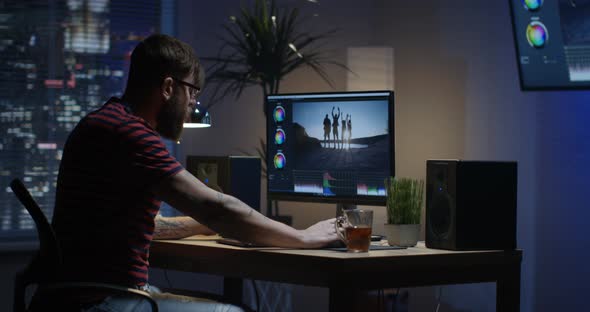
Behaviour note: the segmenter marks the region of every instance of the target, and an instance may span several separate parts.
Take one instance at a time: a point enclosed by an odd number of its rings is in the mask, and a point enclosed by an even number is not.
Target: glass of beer
[[[342,240],[345,242],[348,252],[368,252],[369,249],[372,230],[373,214],[373,210],[352,209],[350,210],[344,210],[342,216],[338,217],[335,224],[336,226],[336,231]]]

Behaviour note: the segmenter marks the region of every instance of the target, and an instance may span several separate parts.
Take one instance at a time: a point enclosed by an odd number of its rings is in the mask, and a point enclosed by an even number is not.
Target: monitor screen
[[[384,180],[390,176],[394,176],[394,120],[393,111],[394,96],[392,91],[280,94],[267,96],[267,168],[268,194],[270,199],[312,201],[377,205],[385,205],[386,195]]]
[[[519,69],[521,86],[522,90],[563,89],[590,89],[590,0],[510,0],[512,21]]]

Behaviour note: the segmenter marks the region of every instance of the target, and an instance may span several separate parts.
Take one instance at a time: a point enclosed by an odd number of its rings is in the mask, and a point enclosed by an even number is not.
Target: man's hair
[[[204,81],[204,72],[191,46],[177,39],[167,35],[161,34],[154,34],[141,41],[134,49],[131,55],[131,60],[128,78],[125,94],[135,94],[142,90],[159,86],[163,79],[170,76],[181,79],[192,73],[194,77],[194,84],[202,88]]]

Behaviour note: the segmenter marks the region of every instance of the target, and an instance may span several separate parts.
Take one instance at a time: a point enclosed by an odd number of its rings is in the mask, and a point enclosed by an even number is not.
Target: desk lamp
[[[200,102],[198,102],[194,109],[191,113],[189,122],[185,122],[183,125],[184,128],[205,128],[211,126],[211,118],[208,111],[205,107],[200,105]]]

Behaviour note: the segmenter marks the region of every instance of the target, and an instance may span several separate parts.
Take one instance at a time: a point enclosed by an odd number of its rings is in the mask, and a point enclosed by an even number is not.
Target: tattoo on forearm
[[[170,218],[160,217],[156,217],[155,222],[156,224],[154,232],[154,238],[159,239],[177,239],[187,237],[195,234],[194,227],[195,222],[191,219],[187,217],[174,217]]]
[[[223,193],[219,192],[217,194],[218,204],[221,208],[223,205]]]

